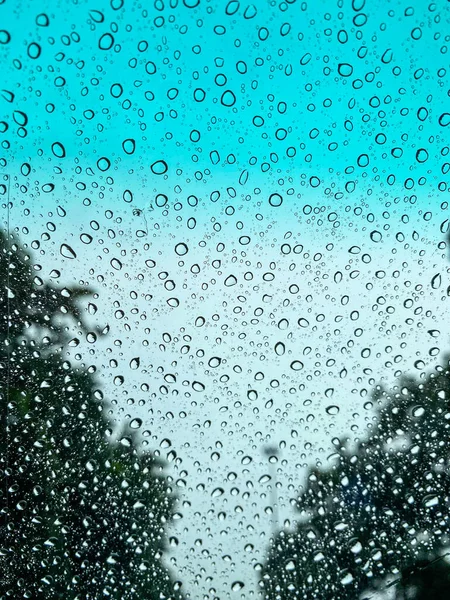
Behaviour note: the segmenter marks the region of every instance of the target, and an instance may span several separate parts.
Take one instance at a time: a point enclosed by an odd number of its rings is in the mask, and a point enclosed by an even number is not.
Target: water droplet
[[[311,53],[307,52],[309,53],[304,54],[300,60],[300,64],[303,66],[307,65],[310,61],[312,57]]]
[[[226,90],[222,95],[221,100],[222,105],[229,107],[233,106],[236,102],[236,98],[234,93],[230,90]]]
[[[10,42],[11,38],[10,33],[6,30],[0,30],[0,44],[7,44]]]
[[[340,63],[338,66],[338,73],[343,77],[348,77],[352,75],[353,71],[353,66],[348,63]]]
[[[372,241],[377,243],[381,241],[382,240],[382,236],[381,232],[375,230],[370,233],[370,237]]]
[[[450,113],[444,113],[440,115],[439,120],[439,124],[444,127],[447,127],[450,123]]]
[[[121,84],[117,83],[116,83],[112,85],[110,89],[110,94],[115,98],[119,98],[123,93],[123,88]]]
[[[110,167],[111,164],[108,158],[104,157],[100,157],[102,158],[98,159],[97,164],[98,169],[103,172],[107,171]]]
[[[106,51],[111,49],[114,43],[114,39],[113,35],[109,33],[104,33],[101,37],[98,44],[99,48],[100,49]]]
[[[275,353],[279,356],[280,356],[284,355],[285,351],[285,347],[284,343],[280,342],[277,342],[275,345],[274,350],[275,348]]]
[[[420,417],[421,417],[425,414],[425,410],[423,406],[417,406],[412,409],[412,415],[417,418]]]
[[[301,361],[295,360],[290,364],[290,368],[295,371],[299,371],[303,369],[304,367],[303,363]]]
[[[110,262],[110,263],[113,268],[117,270],[121,270],[123,266],[121,261],[120,260],[116,258],[112,258]]]
[[[205,391],[205,386],[203,383],[196,381],[195,380],[192,384],[192,388],[197,392],[201,392]]]
[[[269,200],[269,204],[274,207],[278,207],[282,205],[283,199],[281,195],[277,193],[274,193],[270,195]]]
[[[438,274],[434,275],[431,281],[431,285],[433,289],[439,289],[441,285],[442,281],[441,275],[440,273],[436,273]]]
[[[29,163],[23,163],[21,166],[21,171],[22,175],[26,177],[30,174],[31,170],[31,167]]]
[[[416,158],[417,162],[422,163],[426,162],[429,156],[428,152],[426,149],[422,148],[420,149],[418,149],[416,153]]]
[[[245,584],[241,581],[236,581],[231,584],[231,589],[233,592],[237,592],[241,590],[245,587]]]
[[[36,16],[36,25],[43,27],[47,27],[49,24],[49,18],[47,14],[43,13],[42,13]]]
[[[168,167],[167,163],[163,160],[158,160],[151,165],[151,171],[156,175],[162,175],[166,173],[168,169]]]
[[[94,22],[98,23],[102,23],[104,20],[104,15],[101,11],[95,10],[90,10],[89,13],[89,15]]]
[[[296,566],[296,564],[294,560],[290,559],[288,559],[285,564],[285,570],[290,571],[291,571],[295,570]]]
[[[237,280],[235,276],[231,274],[225,279],[224,284],[225,286],[229,287],[233,286],[237,284]]]
[[[27,49],[27,53],[30,58],[35,60],[35,59],[39,58],[39,57],[41,53],[41,47],[38,43],[34,42],[33,42],[29,44]]]
[[[85,233],[81,233],[83,234],[80,234],[80,240],[85,244],[89,244],[93,241],[93,237],[89,234]]]
[[[13,112],[13,118],[16,123],[20,126],[24,127],[26,126],[28,122],[28,118],[27,114],[21,111],[17,110]]]
[[[72,248],[72,247],[67,244],[63,243],[60,247],[60,252],[63,257],[70,259],[75,259],[77,256],[75,252]]]
[[[135,151],[136,144],[134,139],[130,138],[129,139],[125,139],[122,143],[122,147],[125,153],[129,155],[133,154]]]
[[[246,19],[250,19],[254,18],[257,14],[257,9],[255,5],[252,4],[247,6],[244,12],[244,18]]]
[[[135,370],[139,369],[140,365],[140,358],[138,357],[134,357],[136,358],[131,359],[129,364],[131,369]]]
[[[52,145],[52,151],[55,157],[59,158],[63,158],[67,155],[66,154],[65,148],[63,144],[59,142],[54,142]]]
[[[185,256],[188,252],[189,250],[188,246],[184,243],[178,243],[175,247],[175,251],[177,255],[181,256]]]

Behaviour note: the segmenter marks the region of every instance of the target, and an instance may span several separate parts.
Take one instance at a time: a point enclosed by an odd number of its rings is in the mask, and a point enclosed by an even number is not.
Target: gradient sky
[[[38,277],[51,276],[64,285],[82,282],[98,292],[92,326],[110,324],[110,334],[70,351],[73,361],[96,364],[118,420],[141,418],[146,443],[172,461],[168,470],[181,497],[181,518],[172,530],[171,564],[193,598],[257,597],[255,565],[262,561],[271,530],[269,470],[261,449],[268,443],[282,446],[277,470],[280,521],[296,519],[289,505],[300,489],[305,466],[328,457],[333,436],[359,437],[374,414],[369,394],[377,382],[393,383],[401,372],[420,374],[435,365],[448,347],[448,254],[444,243],[448,220],[448,3],[355,2],[242,2],[157,0],[153,5],[129,1],[26,2],[7,0],[0,5],[0,58],[4,74],[0,102],[0,171],[11,178],[10,226],[33,251]],[[243,590],[232,591],[232,582],[245,581]]]

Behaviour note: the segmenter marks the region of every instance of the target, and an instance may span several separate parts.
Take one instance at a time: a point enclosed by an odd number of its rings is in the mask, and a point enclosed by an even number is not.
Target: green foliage
[[[396,598],[414,600],[446,598],[450,589],[448,581],[449,569],[447,561],[432,562],[435,558],[445,554],[449,545],[450,523],[448,508],[450,500],[449,453],[450,413],[449,409],[450,387],[449,356],[442,364],[420,382],[405,377],[389,392],[378,387],[372,394],[373,404],[381,406],[376,422],[372,425],[366,438],[353,444],[334,439],[335,452],[333,466],[327,470],[311,469],[297,505],[299,524],[294,532],[280,532],[269,551],[261,581],[265,599],[280,600],[291,598],[330,600],[347,600],[373,597],[375,589],[383,589],[389,579],[394,579]],[[427,578],[433,579],[434,591],[427,583]]]
[[[14,239],[8,241],[5,234],[0,232],[0,276],[7,289],[2,299],[0,360],[2,451],[0,458],[1,485],[0,492],[0,598],[58,598],[95,599],[99,598],[180,599],[179,583],[173,581],[162,561],[165,544],[165,528],[173,512],[174,498],[168,491],[161,461],[148,454],[138,454],[136,441],[132,434],[122,438],[123,443],[108,441],[104,433],[111,425],[105,417],[103,395],[96,383],[93,366],[89,369],[76,367],[63,357],[69,338],[68,319],[75,319],[79,328],[85,332],[78,300],[90,292],[84,288],[59,289],[34,277],[30,259]]]

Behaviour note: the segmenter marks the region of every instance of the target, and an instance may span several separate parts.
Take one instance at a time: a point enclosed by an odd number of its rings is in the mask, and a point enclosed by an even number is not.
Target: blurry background
[[[283,526],[294,527],[297,517],[292,507],[310,465],[326,466],[333,437],[362,438],[376,411],[370,395],[378,382],[390,385],[405,372],[417,377],[437,364],[448,346],[448,259],[445,241],[448,225],[448,109],[448,3],[320,2],[157,1],[147,4],[128,0],[61,2],[4,2],[0,5],[0,50],[3,72],[0,112],[3,223],[32,254],[35,276],[63,287],[89,287],[97,294],[82,306],[91,337],[72,324],[69,337],[80,342],[63,353],[76,366],[96,364],[98,381],[117,427],[139,419],[139,448],[158,450],[178,498],[181,517],[168,528],[168,550],[164,559],[193,598],[257,597],[258,567],[264,561],[271,534]]]

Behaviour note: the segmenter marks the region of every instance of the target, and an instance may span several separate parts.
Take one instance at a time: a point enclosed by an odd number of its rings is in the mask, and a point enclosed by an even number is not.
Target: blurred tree
[[[365,439],[352,443],[333,440],[335,451],[330,459],[333,464],[329,469],[311,468],[297,503],[298,524],[294,532],[281,531],[270,548],[261,575],[260,585],[266,600],[281,600],[297,598],[304,600],[352,600],[375,597],[375,591],[385,589],[390,578],[396,600],[433,600],[450,597],[449,565],[446,560],[434,560],[445,554],[450,544],[450,476],[450,412],[449,408],[450,388],[449,355],[441,365],[419,382],[404,376],[390,392],[377,386],[372,395],[372,401],[378,408],[378,414]]]
[[[95,382],[95,367],[84,368],[71,363],[66,354],[67,347],[77,345],[80,340],[71,336],[70,322],[76,321],[80,336],[88,335],[95,339],[95,333],[86,330],[78,300],[91,292],[84,288],[62,289],[45,282],[36,275],[30,255],[21,248],[17,240],[0,231],[0,276],[3,286],[1,315],[0,388],[2,447],[0,458],[1,487],[0,494],[0,598],[51,598],[96,599],[103,597],[122,599],[181,599],[180,583],[173,581],[162,560],[165,544],[165,527],[173,515],[174,498],[164,476],[162,462],[148,453],[138,453],[134,431],[122,433],[119,441],[113,442],[111,423],[106,419],[103,395]]]

